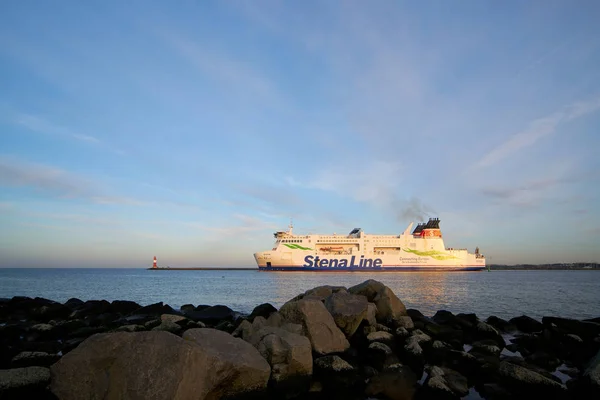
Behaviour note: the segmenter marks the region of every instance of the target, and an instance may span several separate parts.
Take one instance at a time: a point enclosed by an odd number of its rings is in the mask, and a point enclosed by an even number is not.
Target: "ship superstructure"
[[[398,235],[381,235],[367,234],[359,228],[355,228],[346,235],[295,235],[291,223],[287,230],[274,233],[275,243],[271,251],[258,252],[254,254],[259,270],[282,271],[366,271],[419,270],[450,270],[473,271],[485,269],[485,258],[476,247],[475,253],[469,253],[467,249],[445,248],[439,224],[439,218],[430,218],[428,222],[418,224],[412,232],[413,223],[410,224],[404,232]]]

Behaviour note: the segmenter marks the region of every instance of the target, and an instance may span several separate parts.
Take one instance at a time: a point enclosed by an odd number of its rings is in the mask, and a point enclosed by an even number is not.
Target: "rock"
[[[520,395],[520,397],[543,398],[564,398],[566,393],[566,388],[560,384],[537,373],[524,367],[505,361],[501,361],[498,372],[501,380],[509,390]]]
[[[67,334],[67,338],[69,339],[76,338],[86,338],[92,335],[97,333],[101,333],[106,331],[106,328],[102,327],[84,327],[77,329]]]
[[[11,359],[11,368],[19,368],[35,366],[48,367],[53,364],[59,360],[61,356],[55,354],[51,354],[44,352],[21,352]]]
[[[314,366],[315,377],[322,383],[322,390],[327,397],[332,396],[335,398],[346,398],[364,390],[364,385],[359,378],[358,371],[351,365],[337,355],[329,355],[315,359]]]
[[[443,367],[434,366],[429,369],[427,378],[424,383],[424,393],[426,394],[425,398],[444,399],[459,399],[465,396],[469,393],[469,386],[466,378],[459,373],[451,369]]]
[[[0,370],[0,399],[44,399],[49,398],[46,389],[51,379],[50,370],[46,367],[32,366],[31,367]]]
[[[377,332],[370,333],[366,338],[369,343],[378,342],[385,344],[392,349],[395,347],[395,336],[390,333],[382,331],[375,331]]]
[[[109,312],[110,307],[110,303],[105,300],[89,300],[76,307],[69,317],[72,319],[79,318],[83,318],[89,316],[94,316]]]
[[[490,339],[496,342],[497,346],[502,349],[506,344],[501,334],[492,326],[484,322],[481,321],[476,324],[474,333],[473,331],[475,340]]]
[[[130,324],[132,325],[126,325],[119,327],[114,330],[117,332],[136,332],[145,331],[146,329],[144,326],[140,325]]]
[[[491,316],[486,319],[486,323],[492,326],[498,330],[499,331],[507,333],[513,332],[517,330],[517,327],[513,324],[505,320],[495,316]]]
[[[399,317],[407,315],[407,311],[404,305],[394,293],[391,289],[380,282],[371,279],[348,289],[349,292],[356,295],[362,295],[366,297],[368,301],[373,303],[376,305],[377,309],[376,317],[377,321],[386,324],[396,321]]]
[[[367,351],[367,358],[372,366],[378,370],[381,370],[386,367],[390,365],[397,364],[399,360],[390,347],[383,343],[379,342],[373,342],[368,345]]]
[[[455,340],[461,343],[463,342],[463,332],[450,326],[433,323],[426,322],[423,327],[423,331],[432,337],[438,339],[445,341],[451,341]]]
[[[367,310],[366,314],[364,318],[368,326],[373,326],[377,324],[376,317],[377,309],[376,305],[372,303],[368,303],[367,306]]]
[[[310,377],[313,371],[312,347],[308,338],[304,336],[290,332],[281,328],[269,326],[263,326],[256,331],[249,334],[248,341],[253,346],[258,349],[259,353],[267,360],[272,369],[271,380],[275,386],[302,386],[307,382],[305,378]]]
[[[54,326],[46,323],[42,323],[40,324],[36,324],[30,327],[30,341],[39,341],[53,339],[57,339],[57,331]]]
[[[542,351],[538,351],[526,357],[525,356],[525,361],[529,363],[534,364],[545,369],[549,371],[553,371],[562,364],[561,360],[555,356],[546,352]]]
[[[159,302],[145,306],[144,306],[135,310],[130,313],[131,316],[135,315],[144,316],[158,316],[164,314],[178,314],[178,312],[176,311],[167,304],[163,304],[163,302]]]
[[[411,317],[409,316],[401,316],[397,318],[396,322],[396,326],[397,328],[401,327],[406,329],[407,330],[413,330],[415,327],[414,323]]]
[[[415,373],[409,368],[400,364],[395,364],[384,369],[380,374],[376,375],[370,379],[365,390],[366,396],[376,396],[379,398],[383,397],[390,400],[408,400],[413,399],[416,391],[417,379]]]
[[[256,349],[249,344],[224,332],[206,328],[186,330],[183,339],[168,332],[104,333],[92,336],[51,367],[52,376],[51,391],[62,400],[89,398],[102,398],[106,399],[127,398],[134,392],[136,398],[151,399],[184,399],[188,398],[217,399],[265,389],[271,368]]]
[[[184,333],[183,339],[194,343],[212,359],[211,368],[222,369],[223,376],[220,378],[226,378],[227,387],[223,395],[230,395],[263,390],[268,382],[271,369],[268,363],[262,356],[257,349],[250,344],[227,333],[209,328],[201,328],[199,329],[190,329]]]
[[[77,298],[71,298],[64,303],[64,305],[68,307],[72,310],[73,310],[83,305],[84,303],[83,301]]]
[[[479,377],[481,374],[480,367],[480,363],[475,356],[466,352],[462,351],[454,350],[448,350],[445,355],[444,363],[450,368],[456,371],[469,378],[469,379]]]
[[[600,350],[593,359],[591,359],[584,370],[582,382],[585,390],[583,391],[588,393],[591,398],[600,398]]]
[[[501,352],[501,348],[498,347],[496,341],[487,339],[489,340],[483,340],[472,343],[472,348],[476,351],[495,356],[499,356]]]
[[[69,307],[59,303],[51,303],[53,304],[44,305],[32,311],[31,316],[34,320],[40,321],[47,322],[54,319],[63,319],[68,318],[72,311]]]
[[[402,359],[418,376],[422,375],[425,363],[423,346],[431,342],[431,337],[425,334],[419,330],[415,330],[406,340],[403,350],[404,358]]]
[[[155,327],[159,326],[162,322],[160,319],[153,319],[144,323],[143,325],[145,329],[150,330],[154,328]]]
[[[180,315],[166,314],[162,314],[161,317],[161,323],[168,322],[175,323],[181,326],[185,326],[188,320],[186,317]]]
[[[109,308],[110,312],[119,314],[124,315],[129,314],[141,308],[142,307],[138,303],[131,301],[119,300],[115,300],[111,302],[111,303]]]
[[[344,291],[339,291],[328,296],[325,300],[325,306],[333,318],[336,324],[349,339],[355,333],[362,321],[367,316],[368,306],[368,302],[366,296],[354,295]]]
[[[324,355],[332,353],[342,352],[349,348],[350,344],[343,333],[337,326],[332,316],[327,310],[322,302],[318,300],[303,299],[296,301],[287,303],[282,306],[279,312],[287,323],[288,322],[302,325],[302,334],[308,337],[311,343],[313,349],[317,354]]]
[[[451,324],[455,322],[456,318],[452,312],[445,310],[438,310],[432,318],[432,320],[436,322],[438,324],[444,325],[445,324]]]
[[[241,338],[244,340],[249,341],[249,339],[254,329],[252,323],[251,323],[247,320],[243,320],[234,331],[233,333],[232,331],[232,336]]]
[[[474,329],[479,322],[480,322],[476,314],[472,313],[460,313],[455,316],[456,317],[455,321],[462,329],[469,330]]]
[[[409,337],[410,336],[410,332],[405,328],[403,327],[398,327],[395,332],[395,336],[401,340],[401,341]]]
[[[523,316],[515,317],[509,320],[510,323],[517,327],[517,329],[525,333],[530,333],[541,332],[543,329],[543,324],[540,322],[532,318],[525,315],[521,315]]]
[[[178,324],[169,320],[165,320],[167,321],[162,321],[159,325],[151,329],[153,331],[166,331],[171,333],[176,334],[180,333],[182,331],[182,327]]]
[[[548,327],[554,325],[561,332],[565,334],[574,334],[586,340],[591,340],[599,335],[600,335],[600,323],[598,323],[587,321],[582,321],[568,318],[548,317],[542,317],[542,324]]]
[[[186,312],[184,315],[193,320],[198,321],[210,324],[217,324],[223,321],[233,321],[236,315],[236,313],[230,308],[226,306],[222,305],[215,305],[201,310],[197,310],[190,312]]]
[[[269,303],[265,303],[259,305],[254,308],[252,312],[248,318],[251,323],[253,321],[255,317],[260,316],[266,318],[264,319],[268,319],[273,313],[277,312],[277,310],[274,306]]]
[[[186,312],[193,311],[195,310],[195,306],[192,304],[185,304],[180,307],[180,310],[185,313]]]

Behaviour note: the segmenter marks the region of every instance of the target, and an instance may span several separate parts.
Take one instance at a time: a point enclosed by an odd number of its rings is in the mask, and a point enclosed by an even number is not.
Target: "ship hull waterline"
[[[293,266],[271,266],[273,267],[259,266],[258,271],[297,271],[328,272],[402,272],[400,271],[409,272],[424,272],[428,271],[435,272],[452,271],[450,272],[469,271],[482,271],[487,267],[478,265],[468,266],[458,266],[454,267],[444,266],[420,266],[416,265],[412,266],[406,265],[400,266],[386,266],[378,268],[341,267],[315,267]]]

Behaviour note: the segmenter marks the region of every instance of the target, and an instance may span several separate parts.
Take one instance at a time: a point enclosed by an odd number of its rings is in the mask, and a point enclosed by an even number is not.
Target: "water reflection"
[[[128,269],[0,269],[0,297],[11,297],[17,295],[34,297],[38,296],[62,302],[74,296],[81,299],[132,300],[144,305],[161,301],[177,308],[184,304],[222,304],[248,314],[258,304],[268,302],[279,308],[288,300],[316,286],[327,285],[350,287],[369,279],[375,279],[390,287],[408,308],[414,308],[429,316],[442,308],[455,313],[472,311],[482,318],[492,315],[507,319],[523,314],[536,318],[548,315],[578,318],[600,317],[600,271],[510,271],[476,272],[298,272],[220,271],[152,271]]]

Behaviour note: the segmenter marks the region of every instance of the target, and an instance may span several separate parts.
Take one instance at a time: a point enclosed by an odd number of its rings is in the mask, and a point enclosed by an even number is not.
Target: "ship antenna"
[[[293,228],[293,218],[290,218],[289,233],[292,234]]]

